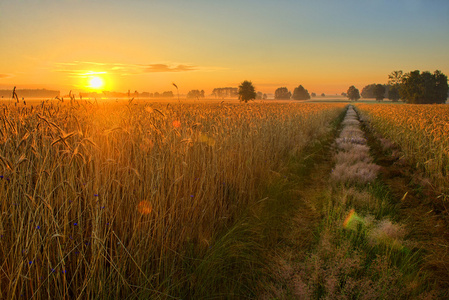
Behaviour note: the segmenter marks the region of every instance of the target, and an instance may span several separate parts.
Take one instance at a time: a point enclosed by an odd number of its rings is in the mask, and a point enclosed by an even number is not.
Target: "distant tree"
[[[435,87],[435,100],[442,104],[446,102],[448,98],[449,94],[448,77],[440,71],[436,70],[434,73]]]
[[[263,95],[263,100],[265,100],[269,97],[268,96],[265,92]]]
[[[293,96],[291,97],[295,100],[306,100],[310,99],[310,96],[307,90],[301,85],[298,86],[298,87],[294,89]]]
[[[263,97],[263,93],[259,91],[259,92],[256,93],[256,100],[262,100]]]
[[[359,90],[354,86],[350,86],[348,89],[347,93],[347,97],[352,101],[356,101],[361,98],[360,97]]]
[[[314,93],[311,93],[311,97],[316,97],[316,93],[312,92]]]
[[[343,92],[342,91],[341,96],[346,97],[347,97],[347,93]]]
[[[286,99],[290,99],[291,97],[291,92],[285,87],[281,87],[277,89],[276,88],[275,95],[275,99],[280,99],[278,100]]]
[[[405,100],[407,103],[418,104],[430,104],[434,103],[441,104],[446,102],[448,91],[448,82],[447,76],[438,70],[432,74],[427,71],[422,73],[418,70],[402,75],[401,87],[399,91],[401,98]]]
[[[239,93],[239,89],[238,88],[230,87],[225,87],[223,88],[214,88],[213,92],[212,90],[212,95],[213,95],[217,98],[232,98],[237,97],[239,96],[238,91]]]
[[[379,89],[379,94],[381,88],[377,86],[380,84],[377,84],[373,83],[375,84],[370,84],[365,86],[362,90],[361,95],[361,97],[366,98],[373,98],[378,99],[379,95],[376,94],[376,89]],[[384,89],[384,90],[383,98],[381,99],[385,98],[385,94],[387,90],[387,85],[382,85]]]
[[[173,92],[171,91],[164,91],[161,96],[161,97],[166,98],[173,98],[174,96]]]
[[[391,101],[395,102],[399,101],[400,97],[400,91],[402,84],[403,70],[398,70],[400,71],[395,71],[391,72],[388,76],[388,99],[393,100]]]
[[[400,101],[399,100],[400,98],[399,89],[397,85],[389,85],[388,95],[388,99],[394,102]]]
[[[361,93],[361,97],[366,98],[375,98],[374,90],[376,86],[376,84],[371,84],[367,85],[363,88]]]
[[[204,97],[204,91],[194,90],[190,90],[192,91],[189,91],[186,97],[186,98],[191,99],[205,98]]]
[[[243,81],[239,87],[239,88],[238,92],[240,101],[244,101],[246,103],[250,100],[251,100],[256,98],[256,94],[255,89],[251,81]]]
[[[325,97],[325,93],[323,93],[322,92],[321,97]]]
[[[386,89],[384,85],[378,84],[376,84],[374,88],[374,95],[377,101],[383,101],[383,100],[385,97],[385,93]]]

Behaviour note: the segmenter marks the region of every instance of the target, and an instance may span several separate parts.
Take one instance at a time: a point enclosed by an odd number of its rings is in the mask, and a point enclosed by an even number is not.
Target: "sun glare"
[[[103,87],[104,85],[103,79],[99,77],[92,77],[89,81],[89,87],[95,89],[99,89]]]

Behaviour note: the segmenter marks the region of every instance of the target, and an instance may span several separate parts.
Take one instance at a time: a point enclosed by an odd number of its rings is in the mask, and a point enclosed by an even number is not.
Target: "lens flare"
[[[137,209],[142,215],[147,215],[151,213],[152,211],[152,206],[150,202],[145,200],[143,201],[142,201],[138,204]]]
[[[343,227],[346,228],[348,228],[349,223],[356,218],[355,210],[353,209],[352,208],[348,215],[345,219],[343,223]]]

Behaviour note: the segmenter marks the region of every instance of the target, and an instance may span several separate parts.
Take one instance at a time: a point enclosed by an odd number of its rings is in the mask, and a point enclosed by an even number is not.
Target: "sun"
[[[102,78],[95,76],[96,77],[92,77],[89,81],[89,87],[93,89],[100,89],[104,86],[104,82]]]

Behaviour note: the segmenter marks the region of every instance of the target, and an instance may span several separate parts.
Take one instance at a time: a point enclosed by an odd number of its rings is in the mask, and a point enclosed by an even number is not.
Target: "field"
[[[417,167],[425,170],[427,177],[431,178],[434,186],[442,192],[448,189],[449,183],[449,106],[445,105],[381,105],[383,104],[371,105],[362,104],[357,106],[365,117],[375,128],[378,133],[383,135],[387,139],[395,143],[402,151],[406,159],[410,160]]]
[[[342,112],[343,104],[308,105],[304,104],[265,104],[261,105],[205,104],[98,104],[84,101],[71,103],[49,102],[38,105],[3,106],[1,113],[1,201],[0,241],[1,271],[0,294],[2,298],[58,298],[87,297],[114,298],[126,295],[134,297],[179,295],[191,288],[191,272],[196,258],[204,258],[216,240],[240,215],[263,199],[263,187],[275,176],[289,156],[298,155],[308,142],[325,133],[326,125]]]
[[[16,105],[4,103],[0,112],[0,212],[0,298],[158,299],[243,299],[333,299],[337,294],[356,299],[437,298],[447,296],[447,222],[448,112],[445,106],[421,106],[334,102],[255,102],[246,104],[230,101],[152,103],[142,100],[110,102],[73,100],[36,102]],[[398,174],[398,167],[411,172]],[[398,188],[399,178],[404,183]]]

